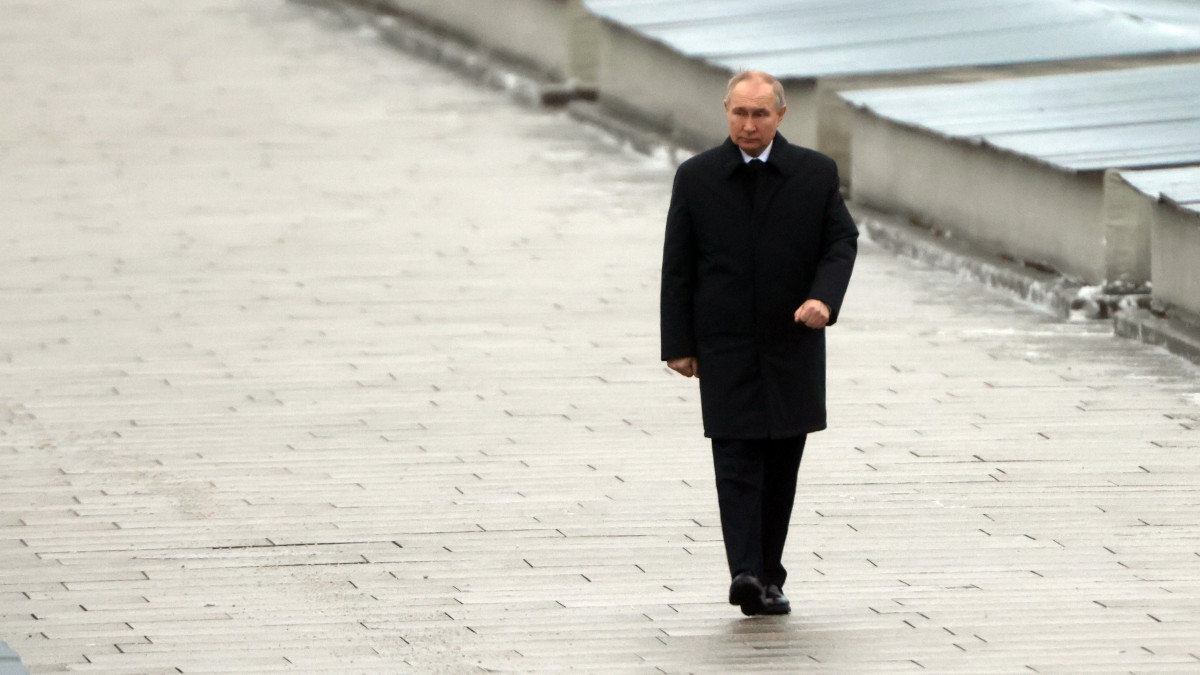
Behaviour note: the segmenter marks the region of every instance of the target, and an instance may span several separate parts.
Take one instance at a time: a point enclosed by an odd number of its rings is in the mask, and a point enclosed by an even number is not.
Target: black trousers
[[[794,501],[798,472],[806,439],[805,435],[797,438],[749,440],[712,438],[714,464],[723,536],[731,577],[746,571],[759,578],[764,585],[774,584],[783,587],[787,574],[781,560]]]

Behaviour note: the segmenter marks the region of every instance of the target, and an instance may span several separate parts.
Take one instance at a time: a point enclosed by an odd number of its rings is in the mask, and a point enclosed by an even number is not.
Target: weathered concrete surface
[[[1169,311],[1165,314],[1156,314],[1148,310],[1139,308],[1118,312],[1113,318],[1115,333],[1123,337],[1139,340],[1148,344],[1157,345],[1194,362],[1200,364],[1200,328],[1192,316],[1182,317],[1178,311]]]
[[[1105,243],[1103,173],[1098,171],[1072,173],[962,139],[952,139],[877,116],[870,111],[858,109],[854,129],[854,151],[850,168],[853,199],[882,210],[908,214],[916,221],[969,241],[984,251],[995,252],[1048,267],[1077,280],[1095,284],[1108,280]]]
[[[1200,211],[1171,204],[1160,204],[1153,211],[1152,246],[1154,261],[1155,295],[1165,303],[1178,308],[1196,317],[1200,317],[1200,268],[1197,264],[1200,259]]]
[[[1118,334],[1163,346],[1200,364],[1200,275],[1196,265],[1200,254],[1200,166],[1141,171],[1107,171],[1105,178],[1105,217],[1110,239],[1136,231],[1145,232],[1143,241],[1147,262],[1153,272],[1152,289],[1154,313],[1146,311],[1130,312],[1116,320],[1114,327]]]
[[[1122,178],[1122,171],[1110,169],[1104,172],[1102,219],[1106,277],[1111,280],[1136,286],[1152,280],[1151,236],[1153,220],[1153,202]]]
[[[1113,338],[1106,324],[1058,322],[866,245],[830,354],[832,427],[809,444],[789,557],[794,616],[745,620],[728,604],[708,451],[700,435],[695,386],[657,364],[657,252],[672,168],[625,152],[565,117],[527,109],[278,1],[211,0],[166,4],[16,0],[0,6],[0,78],[6,97],[0,124],[0,485],[0,634],[34,672],[699,672],[1194,672],[1200,664],[1199,374],[1166,353]]]

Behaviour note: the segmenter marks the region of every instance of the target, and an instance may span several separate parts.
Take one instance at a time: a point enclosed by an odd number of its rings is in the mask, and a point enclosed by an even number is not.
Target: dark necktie
[[[758,159],[754,159],[746,164],[746,194],[752,210],[758,185],[762,182],[766,169],[766,163]]]

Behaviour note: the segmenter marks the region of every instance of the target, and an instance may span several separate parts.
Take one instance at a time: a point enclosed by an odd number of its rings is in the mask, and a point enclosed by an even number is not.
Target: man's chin
[[[737,142],[738,147],[747,154],[753,157],[757,157],[764,150],[766,146],[757,143]]]

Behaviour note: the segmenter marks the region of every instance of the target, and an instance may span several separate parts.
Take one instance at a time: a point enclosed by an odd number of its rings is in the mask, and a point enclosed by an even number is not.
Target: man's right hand
[[[683,357],[685,358],[674,359],[667,362],[668,367],[686,377],[699,377],[697,361],[695,357]]]

